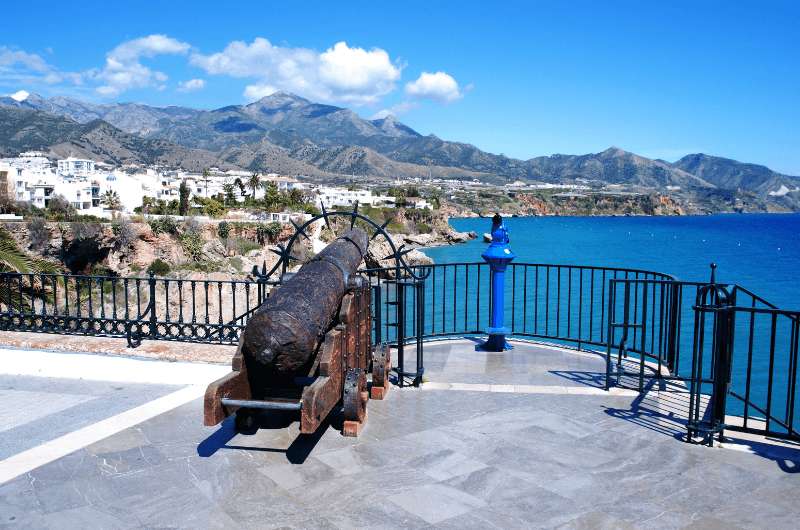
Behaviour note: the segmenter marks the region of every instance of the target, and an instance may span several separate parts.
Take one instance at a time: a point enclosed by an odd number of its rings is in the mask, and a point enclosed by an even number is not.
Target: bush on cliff
[[[168,275],[171,269],[170,265],[166,262],[158,258],[157,258],[148,266],[147,270],[148,274],[151,273],[156,276],[163,276]]]

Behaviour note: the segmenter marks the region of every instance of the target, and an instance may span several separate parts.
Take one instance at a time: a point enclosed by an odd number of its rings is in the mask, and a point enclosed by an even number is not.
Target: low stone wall
[[[236,350],[236,345],[203,344],[162,341],[143,341],[140,347],[133,349],[127,347],[126,338],[95,337],[19,332],[0,331],[0,346],[23,349],[70,352],[94,353],[108,355],[131,356],[173,361],[184,361],[229,364]]]

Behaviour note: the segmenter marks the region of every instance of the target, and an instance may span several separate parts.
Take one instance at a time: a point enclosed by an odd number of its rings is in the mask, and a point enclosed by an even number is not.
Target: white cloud
[[[244,93],[245,98],[249,101],[255,101],[279,91],[279,89],[271,85],[267,84],[255,84],[246,86]]]
[[[187,81],[182,81],[178,83],[178,91],[183,92],[188,92],[200,90],[205,87],[205,79],[194,78]]]
[[[190,45],[172,38],[165,35],[150,35],[124,42],[116,47],[107,54],[105,65],[102,70],[95,70],[88,73],[91,77],[104,83],[96,89],[99,94],[106,96],[116,96],[130,89],[154,86],[159,87],[169,78],[162,72],[152,70],[140,62],[140,58],[149,58],[159,55],[168,55],[185,54],[190,50]]]
[[[386,51],[378,48],[366,49],[348,46],[346,42],[339,42],[322,53],[311,49],[275,46],[266,39],[258,37],[248,44],[239,40],[229,43],[223,51],[209,55],[193,54],[190,62],[210,74],[255,79],[255,83],[247,86],[244,96],[252,100],[282,89],[317,101],[344,102],[360,105],[377,102],[380,98],[393,90],[400,77],[401,67],[392,61]]]
[[[459,99],[463,96],[458,84],[454,78],[445,72],[439,71],[434,73],[424,72],[420,75],[418,79],[405,85],[405,90],[406,94],[412,97],[423,99],[429,99],[445,103],[450,103]]]
[[[43,59],[40,55],[0,45],[0,83],[7,85],[19,84],[28,85],[34,85],[41,84],[52,85],[64,82],[68,82],[77,85],[81,84],[82,76],[76,73],[60,71]]]
[[[17,65],[24,67],[32,71],[43,73],[50,71],[50,67],[44,59],[38,55],[20,50],[15,50],[5,47],[0,47],[0,67],[5,68]]]
[[[385,108],[373,114],[370,119],[382,119],[388,116],[399,116],[417,107],[418,103],[411,101],[404,101],[387,108]]]

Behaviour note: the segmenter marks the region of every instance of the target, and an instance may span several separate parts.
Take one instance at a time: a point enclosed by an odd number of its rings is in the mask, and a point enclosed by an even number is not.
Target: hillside
[[[0,153],[4,156],[14,156],[21,151],[40,150],[59,157],[74,156],[84,156],[114,164],[158,164],[198,171],[210,166],[229,167],[234,166],[221,160],[216,154],[196,149],[191,149],[158,139],[148,139],[124,132],[101,120],[96,120],[83,124],[61,117],[30,109],[0,106]]]
[[[775,172],[764,166],[739,162],[735,160],[703,154],[690,154],[677,161],[674,166],[699,177],[719,188],[728,189],[743,189],[755,191],[762,194],[780,195],[783,187],[787,190],[794,190],[800,186],[800,177],[790,176]]]
[[[652,160],[618,148],[612,147],[600,153],[583,155],[556,155],[534,158],[529,161],[531,177],[545,181],[568,182],[578,179],[592,180],[607,183],[632,185],[656,189],[662,189],[668,186],[678,186],[684,189],[695,188],[708,188],[714,186],[698,176],[662,161]]]
[[[371,121],[348,109],[314,102],[285,92],[277,92],[252,103],[205,110],[176,107],[155,107],[134,103],[96,104],[63,97],[43,98],[34,94],[21,101],[0,97],[0,152],[10,154],[29,149],[52,148],[53,152],[99,157],[110,162],[135,161],[177,165],[194,170],[211,165],[244,168],[250,170],[304,175],[322,180],[341,180],[350,176],[387,178],[418,177],[477,180],[490,184],[502,185],[515,181],[619,185],[629,189],[675,193],[717,209],[721,203],[737,209],[742,201],[759,208],[800,209],[800,178],[779,174],[766,167],[703,154],[688,155],[675,163],[650,159],[612,146],[602,152],[579,155],[557,154],[522,160],[485,152],[470,144],[443,140],[434,135],[423,135],[391,116]]]

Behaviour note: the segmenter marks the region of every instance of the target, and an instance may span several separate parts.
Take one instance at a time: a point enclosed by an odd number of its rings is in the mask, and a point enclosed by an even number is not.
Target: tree
[[[152,197],[148,196],[144,196],[142,199],[142,205],[143,206],[139,207],[140,212],[146,214],[150,213],[150,209],[156,205],[156,199]]]
[[[234,184],[230,183],[223,184],[224,202],[226,206],[234,205],[236,203],[235,192],[235,188]]]
[[[189,202],[190,190],[184,179],[179,186],[179,214],[182,216],[187,216],[189,209]]]
[[[57,220],[64,221],[69,221],[75,216],[75,209],[66,198],[61,195],[53,194],[50,199],[47,208],[52,216]]]
[[[244,197],[246,196],[246,189],[245,185],[240,177],[237,177],[234,182],[235,185],[239,188],[241,196]]]
[[[301,189],[297,188],[293,188],[288,192],[288,197],[289,201],[292,206],[296,206],[304,204],[306,202],[306,198],[305,194]]]
[[[112,217],[116,217],[118,211],[122,210],[122,205],[121,201],[117,192],[113,190],[107,190],[101,198],[101,202],[106,208],[112,212]]]
[[[208,185],[210,174],[209,170],[208,169],[204,169],[202,173],[202,175],[205,187],[205,196],[208,197]]]
[[[0,228],[0,272],[14,272],[26,274],[56,273],[56,267],[45,260],[30,256],[20,249],[10,233],[3,228]],[[22,292],[22,283],[16,283],[9,280],[0,284],[0,302],[12,307],[20,309],[30,309],[29,297]],[[24,287],[34,289],[34,280],[30,279],[30,284]]]
[[[254,172],[248,179],[248,185],[252,191],[252,196],[254,200],[255,198],[256,190],[260,185],[261,182],[259,174]]]
[[[264,204],[267,210],[271,210],[277,207],[281,204],[281,195],[276,184],[273,182],[269,182],[264,185],[265,193],[264,200]]]

